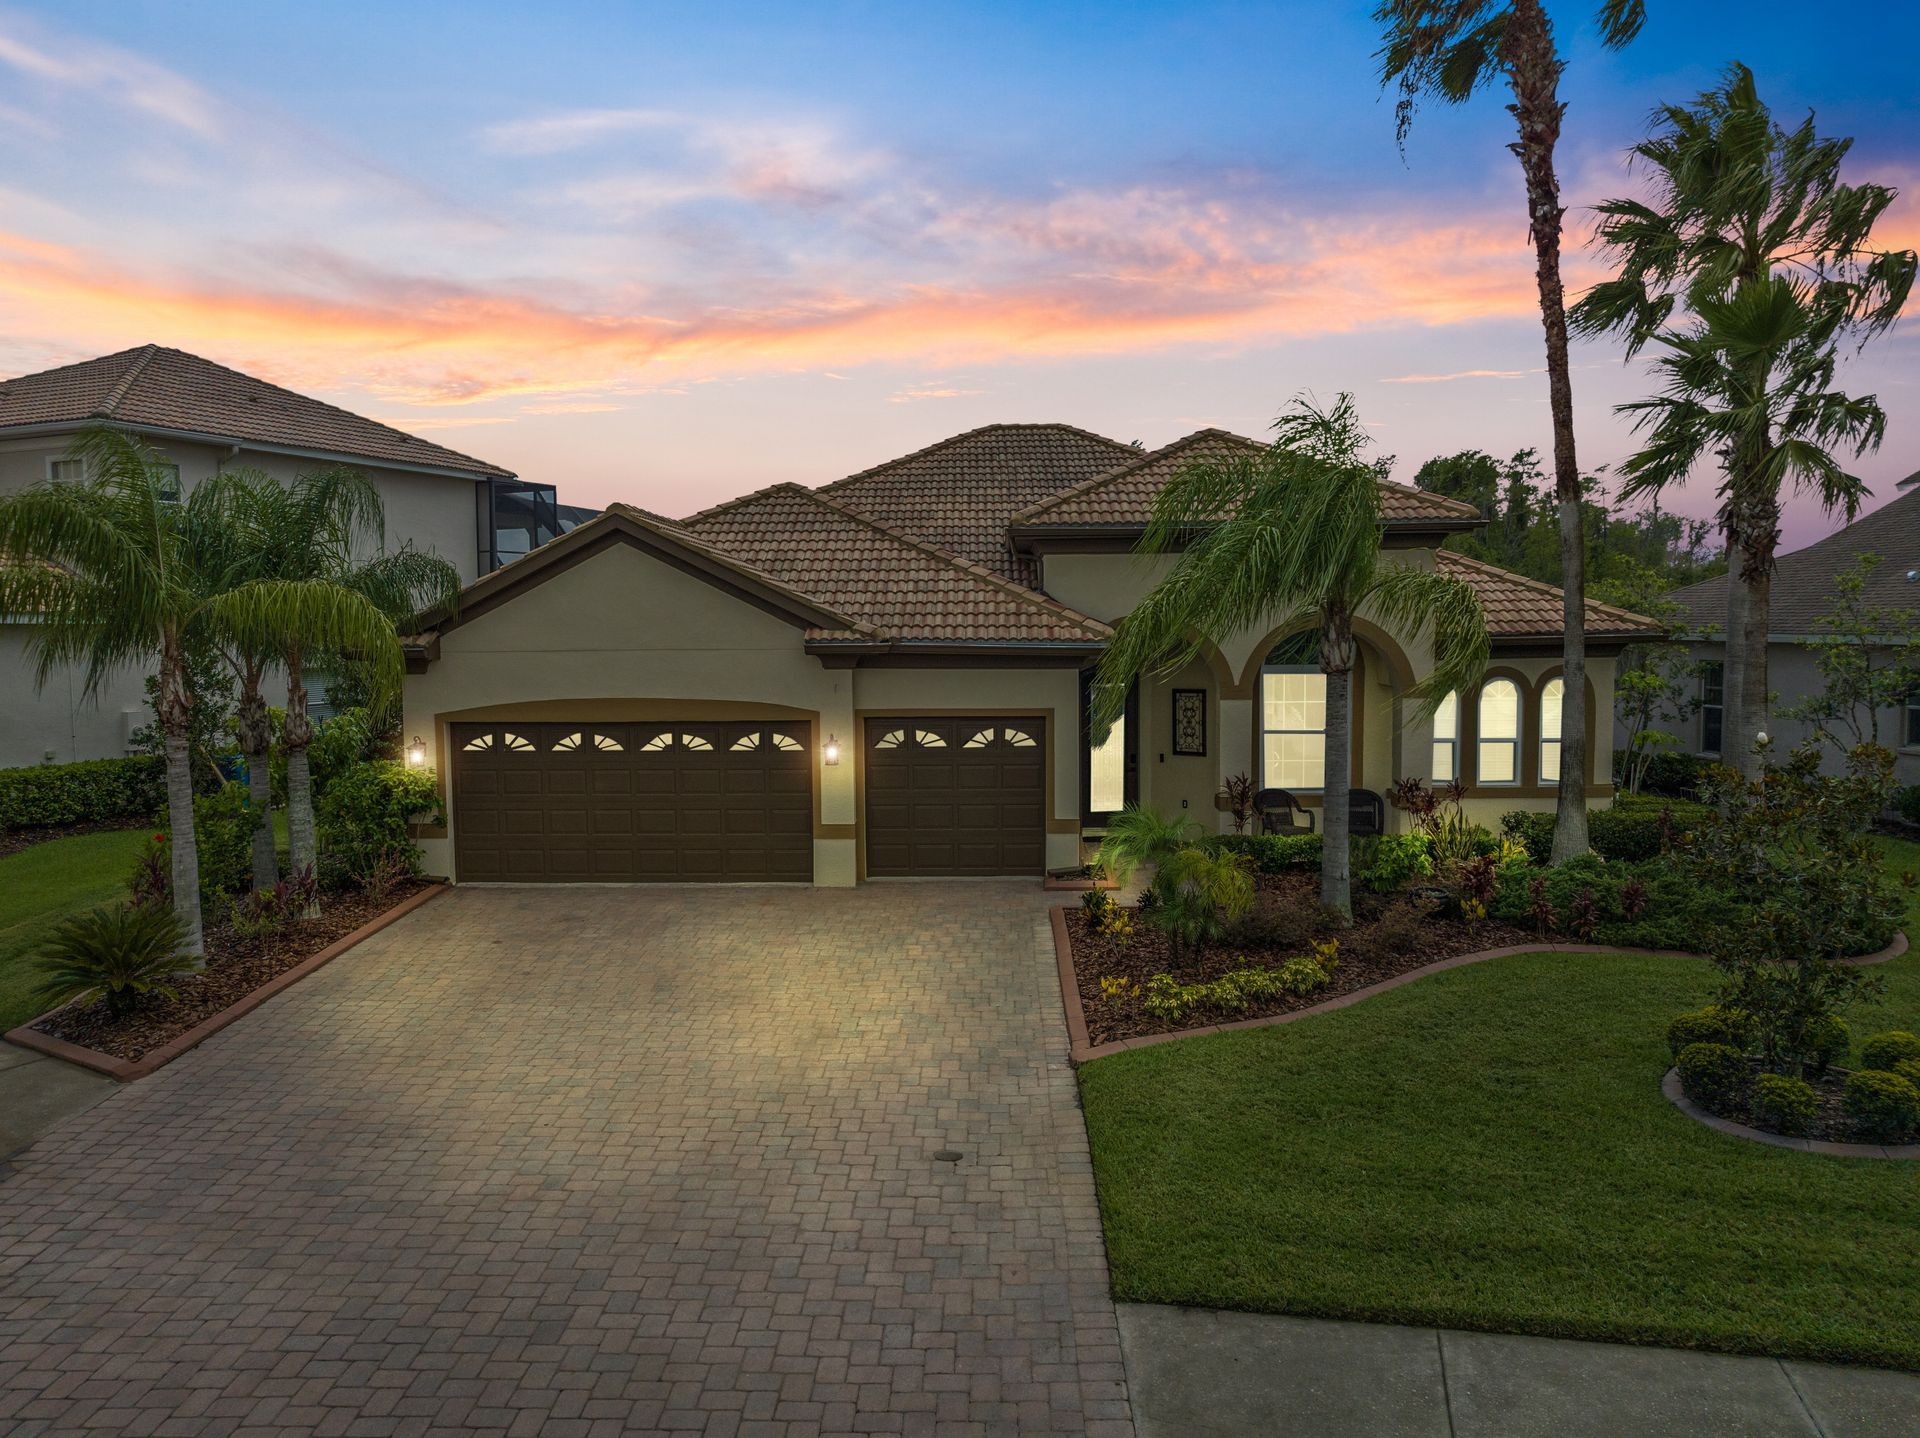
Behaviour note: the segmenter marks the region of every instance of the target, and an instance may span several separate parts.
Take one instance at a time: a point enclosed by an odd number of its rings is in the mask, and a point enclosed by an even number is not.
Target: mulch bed
[[[240,1000],[325,947],[371,921],[432,881],[410,878],[380,897],[356,891],[323,895],[320,917],[294,923],[270,935],[243,937],[224,925],[205,930],[207,968],[175,980],[176,998],[153,997],[132,1013],[117,1019],[108,1017],[104,1004],[58,1010],[31,1026],[37,1030],[96,1052],[131,1061],[139,1059]]]
[[[1259,876],[1255,913],[1224,940],[1183,955],[1176,963],[1169,938],[1135,912],[1132,938],[1122,947],[1098,932],[1081,909],[1069,911],[1067,925],[1076,979],[1091,1045],[1282,1013],[1310,1006],[1446,958],[1499,946],[1538,943],[1534,932],[1489,919],[1473,925],[1445,914],[1445,895],[1431,889],[1383,896],[1355,891],[1353,926],[1342,927],[1325,914],[1319,903],[1317,871]],[[1113,1002],[1100,991],[1103,977],[1123,977],[1143,986],[1154,974],[1167,973],[1183,984],[1208,981],[1237,968],[1278,968],[1285,960],[1307,953],[1316,938],[1339,940],[1338,963],[1326,985],[1302,997],[1281,996],[1230,1011],[1197,1008],[1172,1024],[1148,1012],[1137,996]]]
[[[1850,1143],[1878,1143],[1882,1141],[1861,1134],[1855,1130],[1846,1112],[1843,1099],[1845,1084],[1852,1071],[1834,1068],[1819,1078],[1809,1080],[1817,1095],[1819,1107],[1812,1122],[1804,1132],[1783,1136]],[[1754,1115],[1747,1095],[1742,1094],[1719,1104],[1711,1105],[1692,1100],[1701,1108],[1721,1118],[1766,1132],[1779,1133]],[[1763,1071],[1759,1060],[1755,1057],[1751,1062],[1756,1076]]]
[[[0,831],[0,859],[50,840],[108,831],[146,831],[151,829],[151,824],[131,824],[124,819],[103,821],[91,821],[67,825],[5,831]]]

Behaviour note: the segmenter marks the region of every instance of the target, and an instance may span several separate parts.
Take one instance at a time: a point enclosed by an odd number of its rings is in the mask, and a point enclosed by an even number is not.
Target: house
[[[1084,841],[1126,802],[1139,801],[1222,828],[1214,797],[1226,777],[1246,773],[1317,806],[1324,748],[1324,684],[1302,626],[1285,615],[1213,646],[1179,673],[1145,678],[1104,743],[1088,742],[1086,681],[1113,629],[1173,561],[1134,553],[1158,491],[1186,462],[1254,447],[1254,441],[1207,429],[1150,453],[1062,424],[1000,424],[972,431],[818,489],[779,484],[677,520],[621,504],[470,585],[454,613],[435,617],[410,641],[404,725],[416,761],[435,766],[447,800],[448,826],[423,834],[429,869],[461,881],[782,880],[837,885],[890,877],[1032,874],[1081,862]],[[1559,756],[1560,591],[1440,549],[1445,538],[1482,522],[1472,506],[1405,486],[1383,483],[1385,542],[1405,564],[1448,568],[1479,589],[1494,633],[1494,664],[1473,694],[1451,696],[1431,723],[1418,720],[1406,696],[1429,664],[1424,640],[1362,619],[1353,711],[1354,784],[1382,795],[1403,777],[1463,780],[1475,818],[1555,803]],[[1614,654],[1657,626],[1597,602],[1588,606],[1589,718],[1610,711]],[[1596,743],[1588,793],[1610,795],[1609,754]]]
[[[1812,736],[1812,727],[1784,712],[1825,688],[1814,657],[1805,642],[1823,635],[1819,621],[1832,610],[1836,597],[1835,580],[1867,553],[1880,557],[1861,599],[1866,610],[1920,612],[1920,491],[1920,473],[1900,483],[1904,494],[1812,545],[1779,556],[1773,578],[1768,649],[1769,685],[1774,697],[1767,729],[1777,751],[1786,752]],[[1728,577],[1723,575],[1674,591],[1693,658],[1701,665],[1696,712],[1685,721],[1680,736],[1689,752],[1719,758],[1724,699]],[[1901,705],[1883,708],[1877,716],[1880,742],[1896,752],[1896,776],[1901,784],[1920,783],[1920,692]],[[1838,769],[1841,755],[1834,748],[1826,758],[1829,769]]]
[[[286,480],[305,470],[336,464],[352,465],[375,482],[384,500],[389,545],[411,544],[450,560],[471,581],[570,527],[567,507],[557,506],[553,487],[522,482],[507,470],[176,349],[150,345],[0,382],[0,494],[44,480],[77,477],[81,465],[67,454],[76,432],[89,423],[112,422],[141,435],[171,465],[181,493],[221,470],[250,466]],[[38,689],[27,654],[30,626],[0,616],[0,768],[123,755],[132,731],[150,721],[141,673],[128,672],[108,682],[93,700],[84,695],[82,675],[61,671]]]

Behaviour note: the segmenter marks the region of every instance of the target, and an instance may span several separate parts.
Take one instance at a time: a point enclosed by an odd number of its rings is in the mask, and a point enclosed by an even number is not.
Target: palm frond
[[[1432,658],[1428,676],[1414,685],[1406,696],[1416,701],[1415,714],[1429,720],[1450,693],[1470,693],[1478,684],[1490,660],[1490,634],[1484,610],[1474,586],[1458,576],[1400,565],[1383,566],[1367,595],[1366,610],[1391,632],[1411,638],[1425,632],[1430,638]]]

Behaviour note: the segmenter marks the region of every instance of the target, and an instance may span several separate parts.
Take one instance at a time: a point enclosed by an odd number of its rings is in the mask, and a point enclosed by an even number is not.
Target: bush
[[[1244,916],[1228,924],[1222,935],[1223,942],[1236,949],[1298,950],[1305,947],[1318,931],[1321,916],[1318,908],[1270,898],[1257,902],[1256,907]]]
[[[1097,925],[1102,922],[1113,905],[1109,892],[1097,888],[1084,891],[1081,896],[1081,907],[1091,923]]]
[[[1699,952],[1710,927],[1740,922],[1744,912],[1726,892],[1686,880],[1668,856],[1639,862],[1608,862],[1589,854],[1549,869],[1526,862],[1500,865],[1490,915],[1505,922],[1537,929],[1544,913],[1551,910],[1564,930],[1577,910],[1586,913],[1590,890],[1593,940],[1605,944]]]
[[[1887,1031],[1875,1035],[1866,1040],[1861,1047],[1861,1068],[1869,1070],[1891,1070],[1898,1064],[1907,1060],[1920,1059],[1920,1038],[1908,1031]]]
[[[1245,855],[1199,846],[1181,848],[1160,863],[1151,888],[1159,900],[1150,913],[1151,922],[1168,934],[1177,953],[1218,938],[1228,924],[1244,917],[1254,907],[1255,895],[1251,862]]]
[[[1847,1055],[1851,1046],[1851,1031],[1847,1023],[1836,1015],[1828,1014],[1811,1019],[1804,1027],[1800,1042],[1800,1055],[1808,1073],[1819,1078]]]
[[[1886,1071],[1870,1069],[1855,1073],[1848,1079],[1843,1096],[1845,1110],[1857,1134],[1868,1142],[1899,1143],[1909,1138],[1920,1125],[1920,1089],[1906,1079]]]
[[[196,958],[182,952],[186,937],[185,927],[170,907],[130,904],[73,916],[55,928],[39,963],[45,978],[37,996],[50,1007],[73,1000],[88,1003],[104,999],[109,1015],[118,1017],[134,1009],[148,994],[175,995],[169,979],[195,966]]]
[[[1905,1079],[1920,1089],[1920,1059],[1908,1059],[1896,1064],[1891,1071],[1895,1076]]]
[[[1592,810],[1589,815],[1589,843],[1593,852],[1609,860],[1641,861],[1658,857],[1665,851],[1670,835],[1683,834],[1702,821],[1707,810],[1700,804],[1621,794],[1610,808]],[[1549,862],[1555,816],[1550,812],[1515,811],[1502,817],[1502,833],[1523,845],[1536,865]]]
[[[352,766],[334,780],[318,807],[316,822],[323,877],[330,883],[361,885],[398,861],[408,874],[417,873],[421,855],[407,830],[415,815],[427,814],[431,823],[445,822],[434,771],[411,768],[397,761],[371,761]]]
[[[1641,795],[1688,799],[1695,799],[1706,762],[1694,755],[1672,750],[1654,752],[1647,760],[1640,787]],[[1614,771],[1617,780],[1626,772],[1629,761],[1634,757],[1624,750],[1615,750]]]
[[[1676,1063],[1683,1088],[1689,1098],[1706,1107],[1714,1108],[1723,1106],[1743,1092],[1750,1081],[1751,1071],[1745,1055],[1737,1048],[1725,1044],[1698,1042],[1680,1050]]]
[[[0,770],[0,831],[126,820],[144,823],[165,801],[164,761],[157,756],[140,756]]]
[[[1292,869],[1319,868],[1321,853],[1321,837],[1317,834],[1293,835],[1257,835],[1236,834],[1213,837],[1205,841],[1207,846],[1228,852],[1246,855],[1260,874],[1277,874]]]
[[[235,896],[244,893],[251,883],[251,849],[256,817],[244,785],[224,782],[217,790],[194,797],[194,822],[202,909],[211,915]],[[137,862],[128,882],[137,903],[144,905],[171,903],[171,838],[166,826],[168,816],[163,809],[157,821],[161,828]]]
[[[1702,1008],[1680,1014],[1669,1023],[1666,1034],[1671,1054],[1677,1057],[1682,1050],[1696,1043],[1714,1044],[1744,1050],[1747,1042],[1749,1026],[1745,1015],[1718,1005],[1711,1004]]]
[[[1417,877],[1431,876],[1434,871],[1431,840],[1426,834],[1417,832],[1408,834],[1363,837],[1351,842],[1352,880],[1379,894],[1398,890]]]
[[[1892,806],[1902,819],[1912,824],[1920,824],[1920,785],[1905,786],[1896,791],[1892,800]]]
[[[1755,1079],[1750,1102],[1752,1115],[1759,1127],[1788,1135],[1803,1133],[1811,1124],[1818,1110],[1818,1096],[1812,1085],[1802,1079],[1764,1072]]]

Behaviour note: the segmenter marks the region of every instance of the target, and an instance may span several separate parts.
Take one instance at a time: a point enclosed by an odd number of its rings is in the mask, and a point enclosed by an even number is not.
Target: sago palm
[[[84,672],[86,694],[94,696],[105,679],[128,668],[154,665],[157,671],[156,720],[163,738],[174,907],[181,921],[183,952],[196,957],[203,952],[198,855],[194,836],[190,730],[194,701],[188,673],[188,649],[209,623],[210,611],[230,582],[238,548],[219,511],[197,488],[182,498],[151,447],[124,431],[98,425],[81,432],[70,452],[85,465],[83,481],[44,482],[0,499],[0,613],[33,617],[30,644],[40,685],[58,668],[73,664]]]
[[[1811,116],[1790,132],[1775,123],[1747,68],[1735,64],[1719,87],[1686,106],[1667,106],[1657,113],[1655,131],[1631,152],[1652,182],[1647,198],[1606,201],[1598,241],[1619,271],[1576,304],[1572,320],[1581,332],[1623,334],[1630,356],[1653,344],[1663,393],[1623,407],[1647,436],[1646,446],[1625,464],[1626,494],[1658,492],[1709,460],[1721,463],[1720,511],[1729,557],[1726,699],[1722,747],[1735,767],[1750,767],[1757,737],[1767,726],[1770,594],[1784,490],[1791,486],[1852,517],[1866,490],[1837,455],[1861,456],[1881,443],[1886,418],[1874,397],[1852,397],[1834,387],[1839,353],[1893,325],[1908,299],[1916,269],[1915,252],[1872,249],[1872,228],[1897,196],[1889,186],[1843,184],[1839,170],[1852,141],[1819,138]]]
[[[1361,457],[1369,441],[1348,394],[1327,411],[1302,400],[1276,422],[1277,441],[1256,453],[1184,466],[1161,491],[1140,547],[1145,552],[1179,552],[1173,568],[1119,625],[1099,667],[1094,688],[1094,725],[1102,731],[1123,713],[1127,689],[1142,672],[1170,672],[1197,656],[1204,641],[1218,642],[1241,630],[1298,619],[1317,629],[1327,687],[1321,896],[1327,905],[1350,917],[1349,804],[1351,786],[1350,683],[1355,653],[1354,621],[1363,614],[1404,637],[1431,635],[1432,673],[1410,696],[1428,717],[1449,692],[1470,688],[1486,666],[1491,642],[1478,596],[1467,582],[1429,569],[1383,562],[1380,477]]]
[[[1518,136],[1510,148],[1520,162],[1526,188],[1529,235],[1535,248],[1537,288],[1544,332],[1563,576],[1563,693],[1560,777],[1552,856],[1555,863],[1588,851],[1586,781],[1589,770],[1585,693],[1585,553],[1583,489],[1576,453],[1566,307],[1560,255],[1563,218],[1555,155],[1565,110],[1557,89],[1564,64],[1556,48],[1551,21],[1541,0],[1385,0],[1374,13],[1387,41],[1380,53],[1382,83],[1399,89],[1398,132],[1403,142],[1421,98],[1461,104],[1492,84],[1508,89]],[[1603,44],[1618,49],[1631,41],[1644,23],[1644,0],[1607,0],[1597,8],[1597,24]]]

